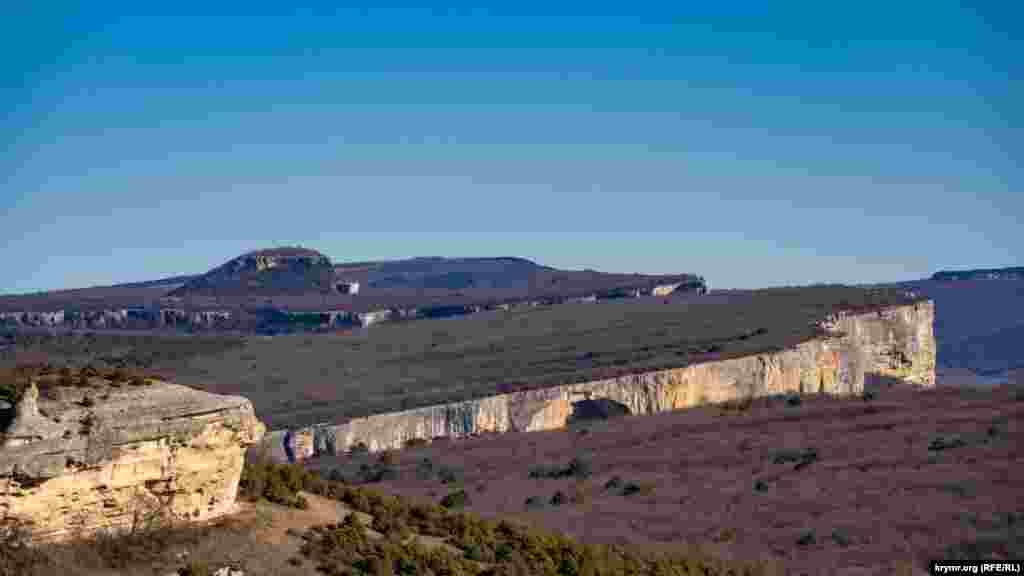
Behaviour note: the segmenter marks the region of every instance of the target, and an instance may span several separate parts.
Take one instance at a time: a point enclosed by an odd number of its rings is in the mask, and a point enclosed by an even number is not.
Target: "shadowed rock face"
[[[401,448],[408,439],[469,435],[488,432],[548,430],[566,426],[576,401],[605,398],[625,407],[631,414],[648,414],[747,397],[765,396],[789,392],[843,394],[858,394],[878,382],[898,381],[926,387],[935,386],[934,305],[928,300],[909,305],[892,307],[870,312],[837,314],[821,324],[827,335],[781,351],[550,388],[527,390],[479,399],[353,419],[333,427],[338,451],[363,441],[371,450]],[[283,430],[266,436],[271,457],[282,462],[286,458],[282,446]]]
[[[246,447],[260,440],[265,430],[246,398],[215,395],[160,381],[144,386],[93,388],[55,388],[51,397],[41,398],[35,385],[30,386],[16,407],[16,416],[3,434],[3,446],[0,450],[0,514],[30,522],[34,540],[61,540],[78,531],[87,534],[103,529],[125,529],[146,515],[159,510],[181,519],[208,520],[233,510]]]
[[[602,420],[630,414],[628,406],[607,398],[599,398],[597,399],[586,399],[578,401],[572,403],[572,413],[568,422],[580,422],[590,420]]]

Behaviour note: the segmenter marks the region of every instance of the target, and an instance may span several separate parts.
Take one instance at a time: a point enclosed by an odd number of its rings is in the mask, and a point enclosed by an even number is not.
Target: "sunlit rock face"
[[[33,541],[63,540],[73,535],[88,535],[102,529],[126,530],[158,512],[183,520],[208,520],[233,511],[246,448],[260,440],[266,429],[256,418],[250,401],[242,397],[216,395],[169,383],[153,382],[147,385],[92,388],[54,388],[44,397],[31,385],[16,407],[16,416],[3,433],[3,446],[0,450],[0,516],[29,522]]]
[[[836,394],[860,394],[869,386],[899,381],[930,387],[935,385],[934,304],[928,300],[909,305],[892,307],[866,313],[842,313],[829,318],[821,324],[826,334],[786,350],[589,382],[503,394],[480,399],[357,418],[327,429],[338,451],[361,442],[372,451],[402,447],[408,439],[468,435],[489,432],[549,430],[565,426],[573,411],[573,402],[588,398],[605,398],[626,406],[632,414],[648,414],[741,398],[793,392]],[[285,460],[281,432],[269,433],[265,444],[274,460]]]

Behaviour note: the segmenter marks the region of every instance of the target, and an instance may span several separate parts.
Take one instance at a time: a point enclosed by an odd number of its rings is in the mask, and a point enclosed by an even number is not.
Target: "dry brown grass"
[[[55,574],[70,576],[125,576],[146,575],[163,576],[188,566],[209,568],[211,573],[214,569],[229,566],[240,568],[249,576],[314,576],[316,567],[306,562],[296,565],[288,560],[297,556],[302,540],[295,535],[313,525],[337,522],[351,511],[336,501],[311,494],[303,494],[309,503],[305,511],[265,502],[241,502],[237,515],[204,525],[194,526],[168,526],[140,531],[133,535],[99,536],[58,545],[49,545],[33,549],[37,556],[32,563],[4,564],[0,553],[0,576],[49,576]]]

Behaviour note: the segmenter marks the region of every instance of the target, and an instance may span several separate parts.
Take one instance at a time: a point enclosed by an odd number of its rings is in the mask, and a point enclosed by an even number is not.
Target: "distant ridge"
[[[164,278],[156,280],[135,282],[125,283],[107,286],[113,288],[155,288],[165,286],[176,286],[186,284],[198,276],[197,275],[183,275]]]
[[[956,271],[940,271],[933,274],[932,280],[967,280],[990,279],[1024,279],[1024,267],[1005,267],[1003,268],[979,269],[972,269]]]
[[[707,287],[703,278],[691,273],[647,275],[553,268],[525,258],[510,256],[484,257],[414,257],[397,260],[335,261],[318,251],[300,246],[280,246],[247,251],[204,273],[100,287],[0,296],[0,313],[68,311],[77,318],[80,312],[120,314],[119,310],[132,309],[132,319],[144,323],[160,309],[217,312],[228,312],[239,326],[249,321],[249,312],[255,310],[262,314],[268,307],[302,314],[322,311],[362,313],[385,310],[437,309],[451,312],[520,302],[555,303],[571,300],[592,301],[652,294],[657,286],[662,297],[678,289],[680,294],[703,293]]]

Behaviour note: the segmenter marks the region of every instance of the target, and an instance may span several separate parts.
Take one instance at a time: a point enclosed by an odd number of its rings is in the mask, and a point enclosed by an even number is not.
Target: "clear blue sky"
[[[86,286],[204,271],[248,249],[288,243],[316,248],[339,261],[429,255],[503,255],[527,257],[552,266],[631,272],[698,272],[716,287],[897,280],[925,276],[939,268],[1024,265],[1024,212],[1021,8],[1020,2],[824,2],[753,4],[735,2],[514,3],[485,10],[457,2],[442,11],[416,5],[289,8],[290,2],[53,3],[44,0],[0,6],[0,241],[0,293]]]

